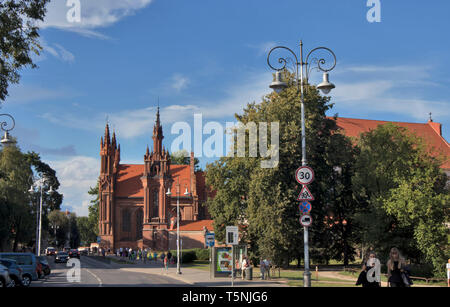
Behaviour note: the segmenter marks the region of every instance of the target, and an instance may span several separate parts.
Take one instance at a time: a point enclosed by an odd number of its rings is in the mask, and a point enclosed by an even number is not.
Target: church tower
[[[155,124],[153,130],[153,149],[150,153],[148,146],[144,158],[144,171],[141,179],[144,191],[143,230],[143,245],[152,247],[158,249],[167,249],[168,235],[168,211],[169,201],[166,192],[170,185],[170,156],[167,150],[162,146],[163,134],[160,118],[159,107],[158,108]]]
[[[101,244],[106,247],[114,248],[114,209],[114,198],[116,178],[119,164],[120,162],[120,145],[117,146],[115,133],[114,132],[111,140],[110,136],[109,125],[106,123],[104,138],[101,138],[101,146],[100,150],[101,162],[101,166],[99,182],[99,235],[102,241]]]

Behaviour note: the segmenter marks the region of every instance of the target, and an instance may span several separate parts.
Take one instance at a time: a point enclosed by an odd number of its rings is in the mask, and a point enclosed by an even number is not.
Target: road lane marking
[[[99,287],[102,287],[102,281],[96,274],[92,272],[88,269],[85,269],[85,270],[95,277],[99,283]]]

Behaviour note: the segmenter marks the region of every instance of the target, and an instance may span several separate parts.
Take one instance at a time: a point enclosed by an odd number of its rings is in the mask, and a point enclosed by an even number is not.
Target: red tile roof
[[[193,221],[195,222],[187,221],[180,221],[180,231],[202,231],[205,226],[209,232],[213,232],[214,231],[213,224],[213,220],[200,220],[198,221]],[[172,230],[176,230],[176,222]]]
[[[116,197],[144,197],[143,185],[140,179],[142,177],[144,169],[144,165],[120,164],[118,168],[118,172],[116,189],[115,194]]]
[[[433,122],[423,123],[391,122],[397,125],[405,128],[414,133],[419,137],[423,138],[427,145],[429,150],[435,156],[442,155],[446,160],[441,166],[441,168],[450,169],[450,144],[441,136],[441,124]],[[389,121],[358,119],[338,117],[336,123],[339,128],[343,129],[344,134],[351,137],[359,137],[360,134],[372,130],[376,129],[378,125],[382,125],[388,123]]]

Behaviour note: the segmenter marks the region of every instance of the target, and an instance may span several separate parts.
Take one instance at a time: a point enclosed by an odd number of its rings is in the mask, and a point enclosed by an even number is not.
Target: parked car
[[[67,253],[63,252],[58,252],[55,257],[55,263],[61,263],[59,262],[66,263],[67,263],[69,258],[69,255]]]
[[[9,272],[8,268],[0,264],[0,287],[7,287],[8,283],[9,285],[11,281],[9,276]]]
[[[0,259],[10,259],[15,260],[17,264],[22,270],[22,285],[26,287],[30,286],[31,282],[38,280],[36,256],[32,253],[10,253],[6,252],[4,253],[0,253]]]
[[[45,276],[49,275],[51,273],[51,269],[48,262],[47,257],[43,256],[41,256],[37,257],[38,260],[42,266],[42,270]]]
[[[45,254],[48,256],[54,256],[57,252],[57,250],[53,247],[49,247],[45,250]]]
[[[22,286],[22,280],[23,278],[22,273],[22,269],[18,266],[16,261],[11,259],[0,259],[0,264],[8,268],[9,271],[10,283],[6,286],[11,287]]]
[[[76,249],[71,249],[68,254],[69,256],[69,258],[76,258],[80,259],[80,252]]]

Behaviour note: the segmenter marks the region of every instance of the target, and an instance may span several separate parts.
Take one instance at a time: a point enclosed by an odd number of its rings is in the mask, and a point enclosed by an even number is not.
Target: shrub
[[[196,254],[196,259],[199,260],[209,260],[210,255],[210,251],[209,249],[205,249],[197,248],[198,249],[194,249],[194,250]]]

